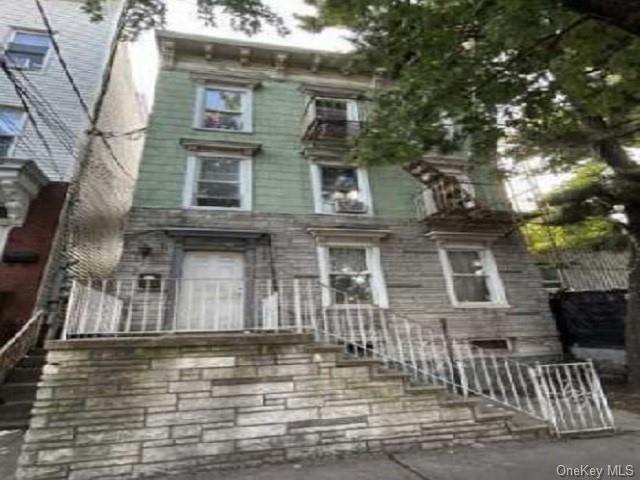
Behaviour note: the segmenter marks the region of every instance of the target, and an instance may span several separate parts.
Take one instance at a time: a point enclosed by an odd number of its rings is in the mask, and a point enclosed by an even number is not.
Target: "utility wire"
[[[61,179],[63,177],[61,170],[54,158],[51,148],[49,144],[37,123],[30,108],[24,88],[17,80],[12,71],[8,68],[5,58],[0,58],[0,67],[13,86],[16,93],[21,103],[29,121],[32,125],[36,134],[42,143],[45,149],[55,171]]]
[[[101,140],[109,154],[113,160],[126,176],[132,180],[136,180],[129,172],[116,155],[112,147],[104,136],[97,134],[97,123],[105,95],[106,95],[117,48],[112,48],[105,71],[100,92],[94,106],[95,116],[91,113],[88,105],[84,99],[66,61],[62,55],[61,50],[54,33],[51,23],[43,6],[41,0],[34,0],[59,62],[71,87],[90,123],[90,132],[96,134]],[[128,0],[123,9],[117,24],[115,39],[117,43],[121,35],[125,24],[126,12],[128,8]]]

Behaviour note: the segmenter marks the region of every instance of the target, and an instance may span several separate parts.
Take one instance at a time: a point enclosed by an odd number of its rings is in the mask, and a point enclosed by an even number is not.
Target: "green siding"
[[[305,105],[305,97],[299,92],[297,83],[265,81],[254,93],[254,133],[207,132],[193,129],[193,110],[196,98],[196,85],[187,73],[162,70],[159,77],[154,107],[139,176],[135,199],[135,206],[167,208],[177,208],[181,206],[185,172],[188,153],[179,145],[180,138],[190,138],[258,143],[262,144],[262,151],[255,156],[253,166],[253,210],[258,212],[300,214],[313,213],[313,199],[309,163],[301,154],[300,123]],[[375,214],[382,217],[414,217],[413,196],[419,189],[418,183],[396,166],[376,166],[369,169],[369,174]]]

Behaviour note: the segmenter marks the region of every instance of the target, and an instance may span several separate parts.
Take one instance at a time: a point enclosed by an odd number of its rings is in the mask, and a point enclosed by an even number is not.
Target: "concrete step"
[[[343,347],[337,345],[325,344],[312,344],[304,346],[304,351],[310,353],[339,353],[343,352]]]
[[[42,371],[42,367],[15,367],[9,374],[6,380],[6,383],[35,383],[39,381]]]
[[[29,426],[29,420],[27,417],[26,419],[8,420],[6,421],[0,420],[0,431],[7,430],[27,430]]]
[[[37,387],[37,383],[33,382],[34,383],[6,383],[0,386],[0,404],[15,401],[34,400],[36,395]]]
[[[39,367],[43,367],[46,363],[46,355],[32,355],[30,354],[25,357],[18,363],[18,367],[27,367],[25,368],[32,367],[36,368]]]
[[[380,360],[373,359],[369,359],[348,357],[344,357],[336,361],[336,367],[340,368],[341,367],[347,367],[368,366],[376,366],[381,364]]]
[[[372,373],[372,379],[377,380],[383,379],[384,380],[408,380],[411,376],[401,371],[387,369],[383,368],[379,368]]]
[[[28,423],[33,402],[29,401],[12,401],[1,405],[0,406],[0,423],[26,420]]]
[[[428,385],[418,385],[410,384],[405,387],[405,392],[409,394],[414,395],[434,394],[443,395],[447,393],[446,388],[442,386]]]

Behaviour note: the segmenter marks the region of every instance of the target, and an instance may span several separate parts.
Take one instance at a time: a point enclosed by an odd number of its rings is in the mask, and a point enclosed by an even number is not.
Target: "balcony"
[[[342,99],[314,98],[309,104],[303,120],[302,139],[306,142],[329,141],[344,141],[359,135],[363,129],[364,122],[360,121],[357,102],[350,100]]]
[[[419,221],[426,221],[430,223],[463,222],[467,225],[477,222],[512,223],[515,218],[510,202],[505,198],[499,184],[482,183],[478,182],[452,181],[450,177],[441,177],[427,185],[415,198],[416,213]]]

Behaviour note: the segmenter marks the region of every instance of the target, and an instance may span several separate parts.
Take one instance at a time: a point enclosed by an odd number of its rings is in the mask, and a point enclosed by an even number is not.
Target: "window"
[[[50,38],[48,34],[30,32],[16,31],[13,36],[13,38],[8,44],[4,52],[7,57],[9,63],[12,67],[33,70],[41,70],[45,63],[50,47]]]
[[[316,118],[329,121],[341,122],[345,123],[348,121],[358,121],[358,113],[357,102],[353,100],[329,98],[317,98],[314,100],[315,112]]]
[[[217,130],[223,130],[243,132],[248,132],[252,130],[251,119],[251,91],[243,89],[233,89],[211,88],[207,87],[201,89],[199,113],[196,122],[196,127]]]
[[[312,165],[312,172],[315,195],[316,213],[366,214],[371,212],[371,205],[367,175],[364,169],[352,167],[320,165]]]
[[[200,156],[189,159],[187,170],[187,182],[185,190],[185,207],[244,209],[250,209],[251,169],[250,160],[246,158],[207,156]]]
[[[337,245],[323,245],[319,247],[320,270],[322,282],[331,288],[324,292],[323,301],[325,305],[367,304],[375,304],[382,307],[387,307],[388,303],[380,263],[379,248],[363,245]]]
[[[25,117],[25,113],[21,110],[9,107],[0,107],[0,157],[7,157],[12,154],[15,144],[16,138],[23,129]]]
[[[440,251],[449,293],[454,306],[480,306],[497,305],[506,306],[506,300],[503,288],[491,250],[484,248],[446,247]]]
[[[366,257],[366,250],[362,248],[329,247],[329,285],[333,290],[333,299],[335,304],[352,303],[370,303],[372,299],[371,284],[371,274],[368,268]]]

